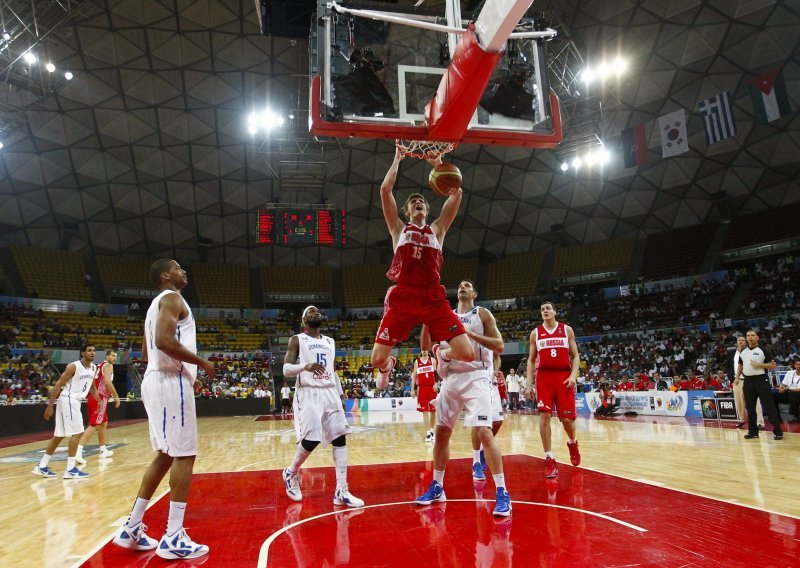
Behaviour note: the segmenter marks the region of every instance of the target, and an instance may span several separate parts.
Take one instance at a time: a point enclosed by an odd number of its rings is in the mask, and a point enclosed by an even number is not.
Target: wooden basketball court
[[[515,508],[508,522],[491,516],[495,490],[491,480],[480,486],[473,485],[470,468],[471,449],[467,429],[454,432],[451,462],[444,483],[449,502],[422,508],[411,503],[431,479],[431,448],[424,443],[425,431],[418,412],[369,412],[351,419],[353,432],[348,438],[351,491],[368,503],[364,510],[343,510],[332,505],[334,478],[330,447],[319,447],[306,463],[301,483],[305,500],[299,505],[286,498],[279,473],[292,459],[295,439],[291,420],[257,420],[252,416],[200,419],[200,449],[185,526],[193,540],[211,545],[210,556],[194,561],[210,566],[250,565],[265,566],[388,566],[419,562],[434,566],[511,566],[558,565],[613,566],[622,563],[652,566],[735,565],[757,560],[761,565],[788,566],[797,562],[800,531],[800,486],[795,482],[800,437],[790,433],[780,443],[765,432],[759,440],[743,441],[743,432],[669,417],[632,421],[579,419],[579,431],[583,460],[581,468],[570,467],[562,428],[554,423],[554,446],[561,470],[557,481],[545,483],[536,416],[510,415],[499,435],[506,465],[506,478]],[[132,553],[109,544],[110,537],[126,518],[142,474],[151,456],[145,421],[112,428],[108,434],[116,455],[102,461],[90,450],[86,470],[93,476],[85,481],[38,478],[29,473],[45,445],[43,440],[0,449],[0,477],[6,490],[0,520],[0,553],[4,566],[142,565],[162,562],[151,553]],[[168,496],[154,501],[145,518],[151,536],[159,538],[165,527]],[[50,466],[61,473],[65,451],[57,453]],[[166,483],[155,495],[166,493]]]

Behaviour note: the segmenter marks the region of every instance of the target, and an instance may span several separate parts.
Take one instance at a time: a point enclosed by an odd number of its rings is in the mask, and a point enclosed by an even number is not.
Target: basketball
[[[429,176],[429,185],[432,191],[438,195],[443,197],[447,197],[453,194],[457,189],[461,187],[462,179],[462,175],[458,167],[450,163],[441,163],[434,167]]]

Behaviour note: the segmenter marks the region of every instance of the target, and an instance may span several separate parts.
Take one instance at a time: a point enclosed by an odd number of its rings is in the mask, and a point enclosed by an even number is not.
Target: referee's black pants
[[[757,401],[760,400],[764,414],[768,417],[769,421],[773,426],[775,434],[783,433],[780,426],[780,418],[772,397],[772,390],[767,375],[761,375],[745,377],[743,389],[748,417],[748,433],[751,435],[758,435],[756,408]]]

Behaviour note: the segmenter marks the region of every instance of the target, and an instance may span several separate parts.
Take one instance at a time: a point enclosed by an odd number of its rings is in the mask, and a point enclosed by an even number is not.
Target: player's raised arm
[[[397,204],[393,192],[399,168],[399,164],[405,156],[396,148],[394,159],[385,177],[380,189],[382,209],[386,223],[393,241],[393,245],[395,245],[398,237],[403,228],[404,224],[400,219],[398,213]]]
[[[435,233],[440,242],[443,242],[445,236],[456,217],[458,213],[463,194],[462,188],[459,188],[449,196],[443,205],[439,217],[431,224],[431,228]]]

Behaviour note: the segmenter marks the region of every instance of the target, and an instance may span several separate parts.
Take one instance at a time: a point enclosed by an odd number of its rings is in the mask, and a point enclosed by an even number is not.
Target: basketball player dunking
[[[557,466],[551,450],[551,433],[550,420],[555,407],[569,439],[568,446],[572,465],[577,466],[581,463],[576,434],[575,416],[576,418],[575,393],[580,362],[574,332],[570,326],[556,321],[556,310],[552,302],[546,302],[541,305],[540,310],[543,323],[530,333],[530,351],[527,366],[527,383],[526,396],[533,397],[534,374],[538,399],[539,429],[545,455],[545,477],[554,479],[558,474]]]
[[[32,473],[44,477],[56,477],[56,473],[49,468],[49,461],[63,439],[69,437],[67,466],[63,475],[64,479],[84,479],[90,475],[78,469],[76,465],[76,458],[80,437],[84,430],[81,411],[81,402],[90,394],[95,400],[99,399],[93,380],[95,369],[94,363],[95,349],[94,345],[83,345],[80,350],[80,359],[68,365],[52,389],[49,402],[44,414],[45,420],[49,420],[54,412],[54,402],[58,401],[54,436],[49,443],[38,465],[33,468]]]
[[[94,384],[100,398],[99,403],[90,397],[87,402],[89,417],[89,425],[81,438],[77,451],[76,460],[81,465],[85,465],[86,461],[83,457],[83,450],[84,446],[96,432],[100,446],[99,458],[110,458],[114,452],[106,448],[106,435],[108,419],[107,407],[110,397],[114,397],[116,409],[120,407],[120,398],[113,384],[113,367],[118,355],[116,350],[111,349],[106,351],[105,360],[98,365],[95,373]]]
[[[450,437],[460,415],[464,411],[464,426],[472,428],[474,435],[483,447],[488,465],[496,487],[496,503],[493,514],[497,516],[509,516],[511,512],[511,501],[506,487],[501,453],[493,434],[492,427],[496,418],[493,406],[492,380],[494,373],[494,358],[504,351],[504,341],[497,327],[494,316],[486,309],[474,306],[477,292],[472,281],[464,280],[459,284],[458,293],[459,303],[455,313],[465,329],[474,353],[470,361],[452,360],[444,371],[439,371],[443,383],[436,401],[436,418],[437,422],[433,455],[433,480],[425,493],[416,499],[417,505],[425,505],[446,500],[443,485],[445,469],[449,460]],[[473,463],[473,477],[485,479],[480,463]],[[422,327],[421,342],[425,348],[429,342],[427,326]]]
[[[189,559],[208,555],[209,547],[192,541],[183,528],[183,524],[193,468],[197,452],[197,430],[194,389],[197,367],[201,367],[212,380],[216,374],[213,364],[197,355],[196,326],[191,310],[180,291],[188,285],[187,274],[175,260],[161,259],[153,263],[150,269],[150,279],[161,291],[152,301],[146,315],[141,357],[148,362],[142,384],[142,399],[147,413],[151,443],[156,455],[146,471],[129,517],[113,541],[115,545],[134,550],[150,550],[157,548],[156,555],[165,559]],[[170,501],[167,528],[161,540],[157,541],[147,536],[142,520],[150,499],[167,472],[169,472]]]
[[[387,292],[384,303],[384,311],[371,356],[371,364],[379,370],[378,389],[386,388],[396,360],[390,353],[394,345],[408,338],[411,330],[420,323],[427,324],[433,341],[448,341],[450,346],[435,353],[440,367],[451,359],[468,361],[474,358],[473,349],[461,323],[450,307],[444,287],[440,284],[440,271],[443,259],[442,248],[445,236],[457,214],[462,196],[461,187],[446,199],[439,217],[428,226],[426,221],[430,206],[420,193],[412,193],[406,201],[402,211],[409,222],[405,223],[399,218],[393,190],[403,155],[398,148],[380,189],[383,214],[392,239],[394,255],[387,277],[395,283]],[[441,163],[441,158],[427,160],[434,165]]]
[[[423,419],[428,429],[426,435],[426,442],[434,442],[435,408],[434,401],[436,397],[435,361],[428,351],[422,351],[419,357],[415,360],[411,378],[411,388],[410,395],[417,398],[417,410],[423,413]]]
[[[294,401],[294,418],[298,441],[295,457],[289,467],[283,471],[283,480],[287,496],[294,501],[302,501],[302,495],[298,480],[299,469],[314,449],[322,442],[332,444],[336,478],[336,488],[332,504],[358,508],[364,506],[364,501],[350,494],[347,483],[347,451],[346,442],[347,424],[342,403],[343,393],[340,380],[335,369],[335,343],[332,338],[321,334],[322,315],[318,308],[312,305],[305,308],[302,315],[305,332],[290,337],[283,367],[285,377],[297,377]]]

